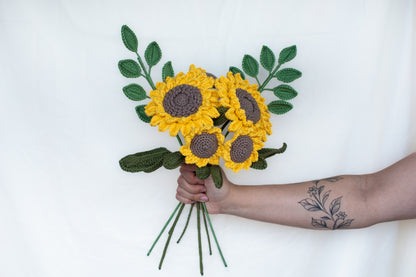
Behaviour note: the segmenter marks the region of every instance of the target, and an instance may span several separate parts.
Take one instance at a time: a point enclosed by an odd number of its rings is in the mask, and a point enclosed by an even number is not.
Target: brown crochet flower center
[[[182,84],[173,88],[167,92],[163,100],[163,107],[167,113],[174,117],[186,117],[191,115],[197,112],[202,103],[202,95],[198,87],[186,84]]]
[[[260,120],[261,114],[258,104],[252,95],[245,90],[239,88],[237,89],[236,90],[236,95],[239,100],[240,106],[240,108],[244,110],[246,115],[246,119],[249,120],[253,121],[253,123],[257,123]]]
[[[242,135],[237,138],[231,145],[230,156],[232,161],[236,163],[241,163],[245,161],[251,156],[253,149],[253,141],[250,137],[246,135]]]
[[[215,134],[212,134],[204,132],[200,134],[195,136],[192,140],[190,146],[191,152],[196,156],[200,158],[209,158],[216,153],[216,152],[218,148],[218,140]]]

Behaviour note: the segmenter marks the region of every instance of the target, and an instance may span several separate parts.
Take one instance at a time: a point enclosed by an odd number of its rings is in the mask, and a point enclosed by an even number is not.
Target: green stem
[[[270,73],[269,74],[269,75],[263,83],[259,88],[259,92],[262,92],[263,91],[265,87],[274,76],[278,70],[280,68],[281,64],[278,64],[274,70]]]
[[[221,128],[221,130],[222,132],[231,121],[229,120],[227,120]]]
[[[186,223],[183,231],[177,242],[178,243],[179,243],[185,233],[185,232],[187,229],[190,219],[191,215],[194,205],[194,204],[193,202],[190,208]]]
[[[160,238],[160,237],[175,214],[177,210],[178,210],[182,203],[180,201],[179,204],[178,204],[173,212],[164,226],[154,242],[147,254],[147,256],[149,256],[154,247]]]
[[[212,255],[212,251],[211,246],[210,237],[207,225],[206,217],[204,212],[202,213],[203,215],[203,219],[206,233],[208,242],[209,250],[209,254]]]
[[[181,138],[180,139],[179,135],[176,135],[176,137],[181,147],[183,144]]]
[[[224,137],[226,138],[229,133],[229,131],[227,131]]]
[[[224,264],[225,267],[227,267],[227,264],[224,258],[220,247],[217,239],[213,228],[211,222],[210,218],[207,211],[205,203],[202,203],[203,208],[206,216],[208,220],[209,225],[215,241],[219,252],[222,260]]]
[[[257,82],[259,87],[260,87],[260,82],[257,76],[255,76],[255,78]]]
[[[148,82],[152,89],[155,90],[156,88],[151,78],[150,73],[150,69],[149,67],[149,72],[147,71],[143,62],[139,54],[136,51],[137,58],[139,62],[140,66],[141,66],[145,74],[145,78]]]
[[[272,89],[265,88],[265,89],[262,90],[264,91],[275,91]]]
[[[203,268],[202,251],[201,236],[200,219],[200,207],[201,203],[199,202],[197,202],[197,221],[198,239],[198,244],[199,256],[200,270],[200,274],[203,275]]]
[[[161,269],[166,253],[167,249],[169,244],[174,230],[181,214],[185,205],[184,203],[181,203],[181,206],[179,211],[171,228],[168,233],[169,235],[165,245],[161,259],[159,265],[159,270]]]

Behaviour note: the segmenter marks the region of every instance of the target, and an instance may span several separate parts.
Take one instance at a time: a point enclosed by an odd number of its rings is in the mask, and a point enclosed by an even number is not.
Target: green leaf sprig
[[[269,111],[276,114],[282,114],[286,113],[292,109],[293,105],[286,101],[295,98],[298,94],[296,90],[289,85],[285,84],[280,85],[274,88],[266,88],[270,81],[274,78],[284,83],[290,83],[302,76],[302,74],[299,70],[292,68],[286,68],[279,70],[282,65],[292,60],[296,57],[297,51],[296,45],[291,46],[283,49],[279,54],[276,66],[276,58],[274,53],[269,47],[264,45],[261,50],[260,57],[260,64],[269,73],[265,80],[262,83],[258,78],[260,66],[258,61],[250,55],[244,55],[242,62],[242,67],[243,71],[238,68],[233,66],[228,69],[234,74],[240,73],[241,77],[245,79],[244,71],[247,75],[255,79],[258,85],[258,89],[260,93],[264,91],[273,91],[274,95],[281,100],[273,101],[268,105]]]

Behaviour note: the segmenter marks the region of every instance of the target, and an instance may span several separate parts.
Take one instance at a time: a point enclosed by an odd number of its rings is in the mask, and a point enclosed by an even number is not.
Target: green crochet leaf
[[[163,160],[163,166],[167,169],[174,169],[180,166],[185,161],[185,157],[178,151],[177,151],[166,155]]]
[[[263,159],[265,159],[270,157],[276,154],[280,154],[284,152],[287,148],[287,144],[285,143],[284,142],[282,147],[278,149],[272,148],[263,148],[258,151],[259,157]]]
[[[267,164],[266,160],[260,157],[259,158],[256,162],[252,163],[250,167],[258,170],[262,170],[267,168]]]
[[[293,81],[301,77],[302,75],[303,74],[299,71],[295,69],[291,68],[284,68],[286,69],[279,70],[276,74],[276,78],[281,81],[285,83],[288,83]]]
[[[145,112],[145,106],[147,105],[140,105],[135,107],[135,110],[137,114],[142,121],[146,123],[150,123],[152,117],[147,116],[147,114]]]
[[[166,62],[162,69],[162,81],[165,81],[167,77],[174,77],[174,72],[171,61]]]
[[[163,163],[163,159],[166,155],[170,153],[170,151],[163,147],[159,147],[152,150],[141,152],[134,154],[129,155],[121,159],[119,163],[121,168],[125,171],[130,172],[138,172],[142,171],[147,172],[151,172],[161,167]]]
[[[278,86],[273,89],[274,94],[279,98],[283,100],[290,100],[296,97],[298,93],[296,93],[298,92],[291,87],[291,86],[284,84]]]
[[[275,56],[272,50],[266,46],[264,45],[262,48],[260,56],[260,62],[263,67],[270,72],[271,71],[272,71],[275,64],[275,60],[276,60]]]
[[[220,114],[220,116],[218,117],[213,119],[214,125],[217,126],[224,124],[228,119],[226,118],[225,114],[229,108],[223,107],[216,108]]]
[[[212,166],[211,167],[211,175],[214,183],[216,187],[216,188],[220,189],[222,187],[223,183],[223,178],[221,170],[219,166],[218,165],[214,165]]]
[[[131,51],[136,53],[137,51],[138,46],[138,42],[137,38],[135,34],[127,25],[123,25],[121,29],[121,32],[122,40],[126,48]]]
[[[118,67],[122,75],[128,78],[135,78],[139,77],[141,73],[141,69],[138,63],[131,59],[128,59],[124,60],[120,60],[118,64]]]
[[[238,73],[240,73],[240,75],[242,79],[245,79],[245,75],[239,68],[231,66],[229,69],[229,71],[231,71],[234,75]]]
[[[277,101],[272,101],[268,106],[269,111],[275,114],[279,114],[278,115],[286,113],[289,111],[293,108],[293,105],[285,101],[279,100],[275,100]]]
[[[278,63],[281,64],[285,63],[291,60],[296,57],[297,51],[296,45],[294,45],[283,49],[280,53],[279,56]]]
[[[249,55],[245,55],[243,58],[242,65],[242,67],[245,73],[250,76],[252,77],[256,77],[258,75],[259,71],[259,64],[256,59]]]
[[[146,96],[146,92],[140,85],[136,84],[130,84],[124,87],[123,86],[123,91],[126,96],[127,97],[131,100],[136,101],[140,101],[145,99],[147,95]]]
[[[203,180],[207,179],[210,175],[211,173],[211,169],[210,165],[206,165],[208,166],[201,167],[201,168],[197,166],[196,169],[196,176],[199,178],[197,179]]]
[[[148,65],[151,67],[157,64],[160,60],[162,56],[162,53],[160,48],[158,44],[154,41],[148,45],[148,46],[145,51],[145,59]]]

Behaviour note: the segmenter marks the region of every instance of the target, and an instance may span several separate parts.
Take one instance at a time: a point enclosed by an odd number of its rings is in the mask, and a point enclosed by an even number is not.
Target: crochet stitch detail
[[[174,117],[186,117],[191,115],[197,112],[202,103],[202,95],[198,87],[186,84],[182,84],[173,88],[167,92],[163,100],[163,107],[167,113]]]
[[[200,158],[209,158],[216,153],[216,152],[218,148],[218,140],[216,135],[214,134],[204,132],[194,137],[191,142],[190,147],[191,150],[194,155]]]
[[[237,87],[236,92],[236,96],[238,97],[241,109],[245,111],[246,117],[247,120],[251,120],[254,124],[258,122],[260,120],[261,116],[261,112],[257,103],[253,96],[245,90]]]
[[[241,135],[232,143],[230,151],[230,156],[232,161],[236,163],[241,163],[247,160],[251,155],[253,151],[253,139],[246,135]]]

